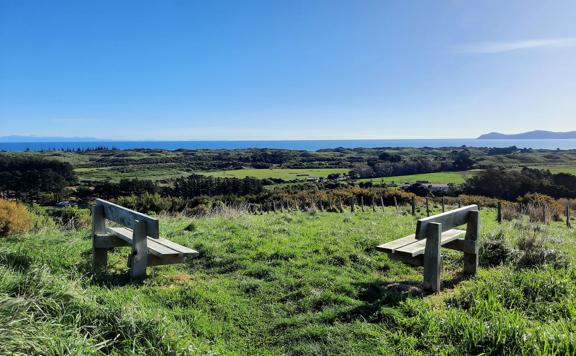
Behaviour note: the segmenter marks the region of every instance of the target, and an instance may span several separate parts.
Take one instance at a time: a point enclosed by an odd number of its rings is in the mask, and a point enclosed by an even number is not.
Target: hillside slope
[[[376,245],[414,232],[415,219],[408,215],[397,216],[391,208],[383,211],[359,213],[295,213],[204,218],[198,219],[161,217],[162,235],[177,242],[201,250],[201,257],[186,264],[153,268],[149,279],[141,286],[131,284],[125,279],[127,248],[111,254],[111,266],[105,275],[93,276],[90,266],[89,228],[65,231],[49,230],[0,240],[0,355],[12,352],[53,354],[108,353],[133,354],[201,353],[242,354],[358,354],[466,353],[509,354],[545,352],[575,353],[576,271],[573,265],[564,266],[558,250],[574,257],[576,232],[567,230],[558,222],[546,227],[518,221],[499,225],[494,222],[495,211],[482,210],[483,263],[502,264],[495,267],[482,266],[478,278],[459,282],[462,261],[459,253],[448,251],[445,258],[444,291],[439,295],[423,295],[419,287],[422,271],[391,260],[374,249]],[[547,265],[525,269],[504,252],[537,253],[517,243],[535,235],[547,245]],[[500,233],[507,237],[504,244],[498,237]]]

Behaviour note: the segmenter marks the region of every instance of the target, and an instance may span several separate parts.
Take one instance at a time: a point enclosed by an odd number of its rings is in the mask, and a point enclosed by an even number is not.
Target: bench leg
[[[146,278],[146,271],[148,259],[147,238],[146,225],[144,221],[136,220],[133,231],[133,237],[132,250],[130,264],[130,276],[136,280],[142,280]]]
[[[471,211],[469,216],[469,220],[467,226],[465,240],[472,241],[474,244],[474,253],[464,253],[464,274],[469,275],[474,275],[477,273],[479,262],[479,236],[480,218],[479,211]]]
[[[95,268],[99,270],[103,270],[107,267],[108,255],[108,249],[102,248],[93,248],[93,264]]]
[[[98,234],[104,234],[106,231],[105,225],[104,210],[103,206],[97,205],[92,208],[92,234],[93,244],[92,253],[93,265],[95,269],[105,269],[107,266],[108,249],[104,248],[97,248],[95,245],[95,240]]]
[[[436,292],[440,291],[441,273],[441,241],[442,225],[439,223],[430,223],[427,228],[425,252],[424,253],[424,278],[423,285],[425,290]]]

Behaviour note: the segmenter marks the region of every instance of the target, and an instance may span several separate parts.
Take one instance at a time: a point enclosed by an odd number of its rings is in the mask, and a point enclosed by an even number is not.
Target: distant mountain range
[[[527,132],[515,134],[505,134],[494,132],[482,135],[476,139],[576,139],[576,131],[562,132],[556,132],[540,130],[536,130]]]
[[[8,136],[0,136],[0,142],[7,143],[14,143],[37,142],[90,142],[111,141],[109,140],[91,137],[60,137],[38,136],[33,135],[29,136],[13,135]]]

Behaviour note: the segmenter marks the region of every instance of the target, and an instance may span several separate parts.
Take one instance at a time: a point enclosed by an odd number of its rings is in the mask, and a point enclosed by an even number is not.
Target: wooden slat
[[[101,199],[96,199],[96,206],[102,206],[104,210],[104,215],[106,219],[113,221],[117,223],[133,229],[135,225],[135,220],[137,220],[145,222],[147,235],[153,238],[159,238],[159,223],[158,219],[149,216],[121,206]]]
[[[417,236],[415,234],[411,234],[411,235],[383,244],[376,247],[376,249],[383,252],[392,253],[397,249],[407,245],[418,241],[415,236]]]
[[[194,250],[186,248],[185,247],[172,242],[172,247],[168,247],[158,242],[159,240],[148,237],[147,242],[147,246],[151,254],[161,257],[168,256],[175,256],[179,255],[184,256],[193,256],[198,254],[198,252]],[[133,232],[126,228],[109,227],[108,230],[111,233],[123,239],[131,244],[132,242],[132,236]],[[168,240],[162,239],[166,242]]]
[[[394,254],[402,254],[413,257],[423,254],[425,250],[426,244],[426,239],[421,240],[417,240],[413,243],[399,248],[395,250]],[[450,230],[446,231],[441,234],[441,246],[449,242],[457,239],[465,235],[466,231],[455,229]]]
[[[160,237],[160,238],[153,240],[156,242],[174,250],[176,250],[183,254],[188,255],[197,255],[198,251],[189,248],[185,246],[180,245],[174,242]]]
[[[440,214],[421,219],[419,219],[417,223],[416,234],[416,238],[420,240],[426,238],[427,225],[433,222],[442,224],[442,232],[447,231],[453,228],[468,223],[469,211],[478,211],[478,205],[470,205],[464,207]]]

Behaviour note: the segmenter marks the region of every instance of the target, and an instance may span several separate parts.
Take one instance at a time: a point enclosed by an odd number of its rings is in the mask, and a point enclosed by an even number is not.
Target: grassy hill
[[[81,182],[90,183],[105,181],[118,181],[123,178],[133,178],[159,180],[164,180],[181,177],[195,173],[202,173],[220,176],[232,176],[243,177],[248,175],[260,178],[307,179],[303,174],[314,176],[325,176],[333,172],[347,172],[355,166],[378,161],[382,152],[398,155],[408,162],[417,160],[450,162],[452,153],[463,148],[367,148],[322,150],[313,152],[309,151],[254,149],[238,150],[179,150],[175,151],[143,149],[137,150],[100,150],[84,152],[67,152],[59,151],[37,152],[0,152],[0,156],[39,157],[63,161],[72,164]],[[496,153],[487,148],[467,147],[478,168],[496,166],[515,169],[521,166],[537,167],[543,169],[550,168],[554,173],[563,172],[574,173],[576,169],[576,150],[527,150],[510,153]],[[442,175],[427,177],[438,183],[460,183],[464,177],[455,172],[441,172]],[[274,168],[255,169],[250,165],[267,163],[271,155],[285,157],[270,165]],[[406,176],[384,178],[394,181],[405,180]]]
[[[418,174],[400,176],[396,176],[377,178],[373,178],[357,179],[358,182],[366,182],[370,181],[376,184],[381,183],[393,183],[398,184],[409,183],[413,183],[417,181],[426,181],[432,183],[462,184],[468,178],[476,174],[481,170],[467,170],[469,171],[451,172],[442,172]]]
[[[576,230],[567,230],[560,221],[547,226],[515,221],[499,225],[495,221],[495,211],[482,210],[482,265],[480,275],[470,280],[460,281],[462,262],[460,253],[445,250],[443,292],[438,295],[426,295],[420,290],[421,269],[403,265],[374,250],[375,245],[412,233],[415,226],[414,216],[398,215],[388,207],[385,212],[345,213],[295,213],[219,216],[198,219],[161,217],[162,235],[179,243],[198,249],[202,256],[185,264],[149,269],[150,277],[143,285],[133,285],[125,278],[127,249],[120,249],[111,254],[107,274],[94,275],[90,267],[91,242],[89,229],[67,230],[50,227],[28,234],[0,239],[0,355],[14,352],[52,354],[110,353],[123,354],[407,354],[470,353],[503,354],[568,354],[576,352],[576,267],[567,261],[576,256]]]

